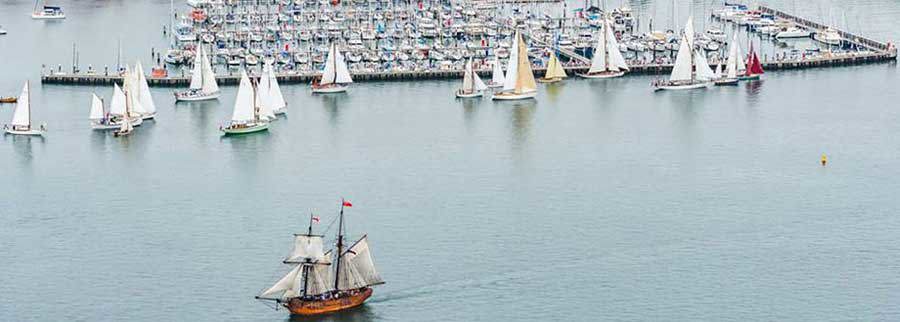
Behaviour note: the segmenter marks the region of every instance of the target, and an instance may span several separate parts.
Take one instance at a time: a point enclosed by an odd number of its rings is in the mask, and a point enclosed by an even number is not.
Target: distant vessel
[[[589,71],[585,74],[579,74],[578,76],[586,78],[613,78],[623,76],[629,69],[627,63],[619,50],[619,45],[607,19],[603,19],[603,26],[594,49]]]
[[[794,26],[787,28],[783,29],[775,34],[776,39],[797,38],[809,38],[812,34],[810,31]]]
[[[551,57],[548,63],[548,66],[544,76],[536,81],[543,83],[554,83],[559,82],[568,77],[556,54],[551,52]]]
[[[341,53],[337,49],[335,43],[332,43],[325,64],[325,68],[321,76],[313,81],[312,86],[313,93],[337,93],[346,91],[349,84],[353,82],[346,64]]]
[[[487,85],[491,88],[497,88],[502,87],[504,82],[505,78],[499,58],[495,58],[495,59],[492,63],[492,77],[491,81]]]
[[[199,57],[194,60],[194,65],[192,70],[190,86],[188,91],[180,92],[175,92],[176,101],[198,101],[219,99],[220,91],[216,81],[209,57],[201,45]]]
[[[32,13],[32,18],[35,19],[47,20],[58,19],[65,19],[66,17],[62,10],[62,8],[57,6],[41,6],[40,4],[41,0],[36,0],[35,3],[34,9]]]
[[[147,120],[154,119],[157,113],[154,101],[153,100],[146,77],[141,64],[138,60],[135,69],[131,75],[131,88],[128,89],[135,95],[135,99],[139,101],[139,105],[142,109],[136,111],[142,119]]]
[[[462,87],[456,91],[456,97],[461,98],[469,98],[480,97],[483,95],[483,91],[488,88],[473,69],[472,63],[471,59],[466,62]]]
[[[720,86],[730,86],[737,85],[739,80],[738,75],[738,66],[740,59],[738,56],[738,48],[737,33],[735,33],[731,42],[729,45],[729,52],[726,64],[725,73],[715,81],[715,85]]]
[[[747,61],[745,74],[740,77],[741,80],[759,80],[764,72],[758,56],[753,48],[752,44],[751,44]]]
[[[691,16],[685,26],[679,45],[679,51],[678,51],[672,73],[668,81],[659,81],[654,84],[655,90],[681,90],[707,88],[712,85],[715,78],[715,74],[711,69],[707,60],[705,52],[697,51],[694,47],[693,19]]]
[[[242,70],[240,84],[235,101],[231,122],[226,126],[219,127],[226,135],[239,134],[245,134],[263,131],[267,130],[269,126],[268,118],[260,114],[260,109],[258,105],[256,89],[246,72]]]
[[[814,34],[813,37],[815,40],[825,44],[836,46],[841,45],[843,38],[839,32],[829,27],[825,29],[819,31]]]
[[[493,95],[492,99],[497,100],[510,100],[533,99],[537,94],[536,84],[528,55],[528,51],[520,33],[516,30],[514,41],[510,55],[507,70],[502,91]]]
[[[0,35],[5,35],[7,34],[7,30],[5,30],[2,26],[1,24],[0,26]]]
[[[41,125],[40,129],[34,129],[32,125],[29,82],[26,82],[20,95],[18,98],[18,102],[14,111],[12,120],[10,124],[4,126],[5,132],[8,134],[19,135],[38,136],[43,135],[46,129],[46,125]]]
[[[259,104],[263,111],[263,114],[271,119],[275,119],[276,115],[286,113],[286,104],[275,74],[274,72],[274,68],[270,63],[266,63],[263,68],[263,71],[257,86],[257,97]]]
[[[366,234],[346,249],[344,240],[344,208],[352,205],[348,202],[343,200],[339,216],[336,249],[324,251],[324,236],[312,234],[312,223],[316,218],[311,216],[309,229],[306,234],[296,234],[294,238],[294,247],[290,254],[282,263],[295,266],[272,286],[258,295],[255,299],[273,301],[278,305],[288,308],[293,315],[315,315],[343,310],[362,305],[372,294],[372,286],[384,284],[375,267],[369,247]]]

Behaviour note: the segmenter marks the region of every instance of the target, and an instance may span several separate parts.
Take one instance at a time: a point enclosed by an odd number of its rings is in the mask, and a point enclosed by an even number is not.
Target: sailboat
[[[324,235],[314,235],[312,229],[313,217],[311,216],[309,228],[305,234],[295,234],[293,250],[282,263],[293,266],[286,275],[256,297],[258,300],[273,301],[276,305],[288,308],[293,315],[315,315],[343,310],[362,305],[373,293],[372,286],[384,284],[374,265],[366,234],[348,247],[344,244],[344,208],[352,205],[348,202],[343,200],[338,221],[336,249],[324,251]]]
[[[337,93],[346,91],[349,83],[353,82],[346,64],[341,53],[337,49],[335,43],[332,43],[325,63],[325,67],[320,78],[314,79],[312,86],[313,93]]]
[[[694,48],[693,18],[689,17],[680,41],[679,48],[674,66],[669,80],[665,81],[660,80],[654,83],[655,90],[680,90],[706,88],[712,85],[715,78],[715,74],[710,67],[705,54],[702,50],[698,50]]]
[[[474,70],[471,59],[466,62],[462,88],[461,88],[456,91],[456,97],[461,98],[466,98],[481,97],[483,93],[488,87],[480,78]]]
[[[751,43],[747,60],[745,73],[739,78],[742,80],[759,80],[764,72],[760,61]]]
[[[260,118],[271,121],[276,119],[275,110],[275,103],[272,97],[271,98],[270,83],[267,74],[267,67],[264,67],[262,76],[260,78],[256,83],[256,87],[254,88],[255,102]]]
[[[26,81],[22,91],[18,98],[11,123],[4,126],[5,133],[9,134],[18,135],[38,136],[43,135],[46,130],[46,126],[41,124],[40,129],[34,129],[32,125],[29,82]]]
[[[132,133],[134,128],[133,127],[131,122],[127,121],[127,118],[126,121],[121,122],[119,129],[113,132],[113,136],[118,137],[126,136],[131,134]]]
[[[231,122],[226,126],[221,126],[219,129],[227,135],[234,134],[244,134],[258,132],[267,130],[269,126],[268,118],[260,114],[260,109],[257,105],[256,92],[255,86],[247,75],[246,71],[242,71],[240,85],[236,97]]]
[[[110,104],[108,113],[100,119],[95,118],[94,109],[98,101],[92,100],[91,117],[92,129],[99,130],[119,129],[126,118],[128,119],[133,127],[141,125],[143,121],[143,117],[130,117],[126,104],[126,97],[124,91],[116,84],[114,84],[112,99]],[[99,100],[101,111],[103,102]]]
[[[215,78],[215,75],[212,69],[210,59],[201,45],[199,58],[194,60],[194,64],[191,75],[191,81],[189,86],[189,90],[182,92],[175,92],[176,101],[198,101],[218,99],[220,91]]]
[[[543,83],[553,83],[561,81],[568,76],[565,71],[556,54],[551,52],[551,57],[548,63],[548,66],[544,76],[536,81]]]
[[[138,61],[136,64],[134,79],[135,82],[134,87],[135,98],[140,102],[140,106],[144,109],[140,113],[143,120],[155,119],[157,113],[155,104],[150,91],[148,82],[144,73],[141,63]]]
[[[623,76],[629,69],[627,63],[619,50],[619,45],[607,18],[603,18],[603,26],[593,50],[593,55],[590,68],[586,74],[579,74],[580,77],[596,79],[609,78],[613,78]]]
[[[738,66],[740,59],[738,56],[738,50],[737,34],[735,34],[729,46],[729,52],[726,64],[725,73],[715,81],[715,85],[720,86],[733,86],[738,84],[739,79],[737,75],[739,66]]]
[[[271,111],[273,115],[285,114],[287,105],[285,101],[279,85],[271,62],[267,62],[263,68],[263,72],[260,78],[257,90],[259,93],[258,97],[262,97],[267,111]]]
[[[519,31],[516,31],[514,41],[510,55],[506,75],[503,86],[502,91],[493,95],[492,99],[497,100],[510,100],[531,99],[535,97],[537,92],[536,85],[531,66],[526,46]]]
[[[34,19],[46,20],[65,19],[66,17],[63,12],[61,7],[55,6],[40,5],[41,0],[35,0],[35,5],[31,17]]]
[[[93,129],[104,129],[111,126],[112,123],[110,115],[105,112],[103,100],[94,93],[92,93],[92,100],[89,118],[91,125]]]
[[[492,63],[492,77],[491,81],[487,85],[491,88],[498,88],[502,87],[505,80],[505,78],[499,58],[495,58],[495,59]]]

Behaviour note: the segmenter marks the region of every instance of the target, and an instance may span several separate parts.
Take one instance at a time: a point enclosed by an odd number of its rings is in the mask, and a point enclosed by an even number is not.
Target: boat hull
[[[737,86],[739,82],[739,79],[735,78],[733,79],[725,79],[719,80],[714,82],[715,86]]]
[[[553,83],[561,82],[562,80],[562,78],[538,78],[536,81],[540,83],[550,84]]]
[[[334,85],[332,86],[327,86],[319,87],[315,86],[311,88],[313,93],[321,94],[338,93],[342,93],[347,91],[348,86],[344,85]]]
[[[334,299],[315,301],[303,301],[299,299],[294,299],[283,305],[288,308],[292,314],[299,315],[315,315],[329,313],[349,309],[363,304],[372,294],[373,290],[370,288],[366,288],[353,295]]]
[[[44,133],[44,131],[32,129],[28,130],[15,130],[11,128],[9,128],[5,130],[6,135],[7,134],[13,135],[34,136],[42,136]]]
[[[219,98],[220,94],[218,93],[207,94],[191,95],[187,93],[175,93],[176,102],[182,101],[187,102],[199,101],[214,100]]]
[[[578,74],[579,77],[590,79],[604,79],[620,77],[624,75],[626,71],[621,71],[617,72],[606,72],[596,73]]]
[[[223,127],[219,129],[226,135],[234,135],[247,134],[259,132],[268,130],[269,125],[267,122],[245,127],[234,128],[230,127]]]
[[[528,92],[526,93],[497,93],[492,96],[492,100],[514,100],[535,99],[537,92]]]
[[[456,97],[459,98],[475,98],[484,96],[482,91],[475,91],[471,93],[465,93],[461,90],[456,91]]]
[[[150,120],[155,119],[156,113],[154,112],[155,113],[151,113],[143,114],[141,118],[143,119],[141,120]]]
[[[41,20],[55,20],[64,19],[67,17],[64,15],[54,15],[50,16],[37,14],[32,14],[32,19]]]
[[[671,90],[684,90],[703,89],[707,88],[712,85],[712,82],[707,82],[705,83],[693,83],[689,84],[671,85],[662,85],[656,86],[656,91]]]
[[[739,79],[742,81],[748,81],[759,80],[761,79],[761,75],[757,74],[757,75],[744,76],[740,76]]]

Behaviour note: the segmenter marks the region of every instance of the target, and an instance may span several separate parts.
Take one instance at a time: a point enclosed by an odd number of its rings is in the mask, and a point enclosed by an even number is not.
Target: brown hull
[[[292,300],[285,304],[292,314],[301,315],[314,315],[328,313],[347,309],[361,305],[372,295],[372,288],[367,288],[359,291],[356,295],[351,295],[336,299],[313,301],[304,301],[297,299]]]

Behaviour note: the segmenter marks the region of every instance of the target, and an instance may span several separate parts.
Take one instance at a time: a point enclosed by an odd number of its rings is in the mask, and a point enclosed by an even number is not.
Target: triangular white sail
[[[518,61],[519,51],[517,50],[519,41],[518,32],[517,30],[511,47],[510,54],[508,60],[505,78],[503,84],[503,91],[510,91],[514,89],[516,85],[516,81],[518,78]]]
[[[629,70],[626,60],[619,49],[619,45],[614,33],[607,20],[603,28],[606,30],[606,48],[608,64],[611,71]]]
[[[203,68],[202,66],[203,62],[202,58],[204,54],[201,46],[199,57],[193,61],[193,68],[191,74],[191,79],[190,83],[189,88],[193,90],[200,90],[203,86]]]
[[[113,93],[111,100],[110,107],[110,114],[117,116],[125,116],[126,112],[126,106],[125,95],[121,88],[115,83]]]
[[[103,102],[96,94],[92,94],[92,100],[90,113],[89,120],[100,120],[104,119],[104,111]]]
[[[211,63],[209,57],[201,47],[202,61],[202,82],[201,89],[203,93],[209,94],[218,93],[219,89]]]
[[[21,126],[28,127],[31,125],[30,96],[30,85],[26,82],[17,100],[17,102],[11,123],[11,125],[16,126]]]
[[[263,73],[256,87],[255,104],[259,111],[259,115],[264,118],[271,120],[276,118],[274,111],[270,88],[265,66]]]
[[[336,58],[335,60],[336,64],[336,70],[335,83],[342,84],[352,83],[353,82],[347,65],[340,51],[335,50],[335,54]]]
[[[737,42],[737,38],[735,34],[735,39],[733,42],[735,47],[736,53],[735,52],[737,72],[739,74],[746,70],[746,65],[744,59],[744,55],[741,47],[739,42]]]
[[[322,236],[310,235],[297,235],[295,237],[293,249],[284,262],[289,263],[314,262],[324,259],[324,245]]]
[[[366,235],[364,236],[345,252],[341,258],[341,277],[337,287],[342,290],[346,290],[381,284],[383,281],[375,268],[369,248]]]
[[[277,80],[273,66],[269,65],[268,68],[268,72],[265,76],[268,82],[270,97],[273,110],[277,111],[282,109],[287,106]]]
[[[303,268],[303,265],[298,265],[293,268],[273,285],[261,293],[258,297],[263,299],[280,300],[297,296],[296,287],[301,276],[301,272]]]
[[[720,63],[716,65],[715,73],[715,77],[716,79],[720,79],[723,78],[723,71],[721,63]]]
[[[328,54],[320,83],[323,85],[335,83],[339,84],[352,83],[352,80],[349,71],[341,53],[337,50],[336,46],[333,42]]]
[[[692,17],[689,18],[685,26],[683,34],[679,43],[679,51],[678,51],[672,73],[670,77],[670,81],[679,81],[692,80],[693,78],[693,32]]]
[[[136,117],[142,117],[146,112],[146,111],[140,102],[139,93],[138,77],[137,76],[133,69],[126,68],[124,79],[123,90],[126,95],[126,103],[129,108],[129,116]]]
[[[472,92],[476,89],[474,87],[474,83],[473,74],[474,74],[471,59],[466,62],[464,75],[462,89],[465,92]]]
[[[706,81],[716,79],[715,72],[711,69],[707,59],[705,53],[701,52],[695,52],[694,56],[695,60],[696,76],[697,79]]]
[[[735,33],[731,42],[729,45],[729,49],[727,61],[726,66],[726,78],[733,79],[737,77],[737,72],[739,68],[738,64],[740,60],[738,57],[738,50],[737,34]]]
[[[488,88],[488,87],[481,79],[477,73],[473,71],[474,87],[475,91],[482,91]]]
[[[494,62],[493,63],[492,78],[491,82],[494,84],[499,84],[503,83],[505,78],[499,58],[496,58]]]
[[[245,71],[242,71],[240,84],[235,101],[231,121],[237,123],[245,123],[255,121],[256,117],[254,109],[255,104],[254,99],[253,86]]]
[[[600,32],[593,50],[593,56],[591,61],[591,65],[588,73],[599,73],[604,72],[608,70],[607,65],[607,56],[605,47],[606,39],[606,32]]]
[[[141,63],[137,62],[136,70],[137,84],[138,92],[137,93],[139,100],[141,106],[146,114],[156,114],[156,107],[151,94],[149,87],[148,82],[145,76]]]

